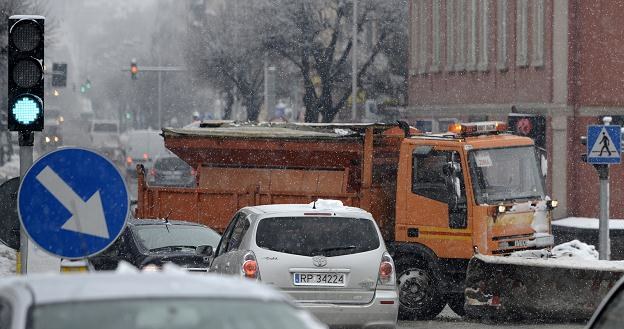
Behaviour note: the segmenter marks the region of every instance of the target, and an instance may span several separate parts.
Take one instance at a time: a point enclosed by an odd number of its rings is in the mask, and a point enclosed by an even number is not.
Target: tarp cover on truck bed
[[[370,123],[350,123],[346,124],[336,123],[275,123],[245,124],[225,122],[221,124],[208,124],[200,126],[200,128],[163,128],[163,135],[166,137],[188,137],[192,136],[197,137],[230,137],[241,138],[302,139],[314,139],[316,140],[325,138],[330,139],[350,137],[359,137],[364,129],[371,127],[376,130],[384,130],[389,128],[396,127],[396,124]]]

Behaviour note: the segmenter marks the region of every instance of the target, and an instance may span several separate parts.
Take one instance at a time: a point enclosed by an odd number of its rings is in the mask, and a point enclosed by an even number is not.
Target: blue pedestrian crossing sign
[[[587,162],[593,164],[619,164],[621,161],[621,135],[620,126],[614,125],[588,125],[587,140]]]
[[[129,194],[123,178],[113,163],[106,158],[90,150],[79,148],[62,148],[45,155],[35,162],[23,177],[18,193],[18,213],[20,221],[30,240],[45,251],[59,257],[70,259],[85,258],[101,252],[113,243],[125,227],[129,212]]]

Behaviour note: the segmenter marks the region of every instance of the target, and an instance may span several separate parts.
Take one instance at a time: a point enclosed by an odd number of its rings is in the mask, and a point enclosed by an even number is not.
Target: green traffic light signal
[[[90,80],[87,79],[85,84],[85,88],[88,90],[89,88],[90,90],[92,86]]]
[[[85,85],[81,85],[80,90],[80,92],[84,94],[86,92],[86,88],[87,89]]]

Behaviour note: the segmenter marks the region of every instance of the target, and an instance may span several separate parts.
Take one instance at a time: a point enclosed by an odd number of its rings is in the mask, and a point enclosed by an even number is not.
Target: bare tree
[[[260,22],[264,46],[297,66],[301,73],[304,91],[303,101],[306,109],[305,122],[316,122],[320,119],[324,122],[332,122],[340,110],[345,107],[351,94],[350,83],[351,79],[350,58],[353,42],[351,33],[353,1],[344,0],[271,0],[264,3],[258,16],[263,18]],[[405,13],[407,7],[405,0],[359,0],[357,21],[358,39],[364,46],[358,49],[358,60],[357,83],[360,88],[364,77],[375,60],[397,33],[404,31],[406,26]],[[376,36],[372,42],[368,44],[362,41],[368,22],[373,22]]]
[[[241,98],[243,104],[246,108],[248,121],[257,121],[262,104],[263,70],[263,49],[255,28],[256,13],[260,2],[232,0],[227,2],[203,16],[201,20],[195,20],[192,29],[188,52],[188,57],[192,65],[194,72],[199,79],[211,82],[214,87],[224,92],[226,96],[226,105],[225,116],[230,117],[235,94]]]

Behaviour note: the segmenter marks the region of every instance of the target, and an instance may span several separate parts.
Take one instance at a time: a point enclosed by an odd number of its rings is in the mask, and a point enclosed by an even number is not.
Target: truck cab
[[[554,240],[550,230],[551,210],[557,203],[547,197],[539,160],[539,155],[531,139],[503,133],[508,129],[505,124],[498,122],[483,122],[467,124],[451,124],[448,133],[420,135],[404,139],[401,146],[398,176],[402,178],[397,184],[395,240],[399,287],[407,293],[414,285],[423,286],[422,282],[434,282],[435,287],[426,287],[426,300],[412,300],[405,298],[403,313],[413,314],[420,318],[435,316],[444,305],[443,299],[459,314],[463,310],[463,281],[469,259],[476,253],[490,255],[507,255],[516,251],[552,247]],[[421,303],[427,301],[431,307],[430,313],[423,314]],[[416,275],[421,270],[422,276]]]

